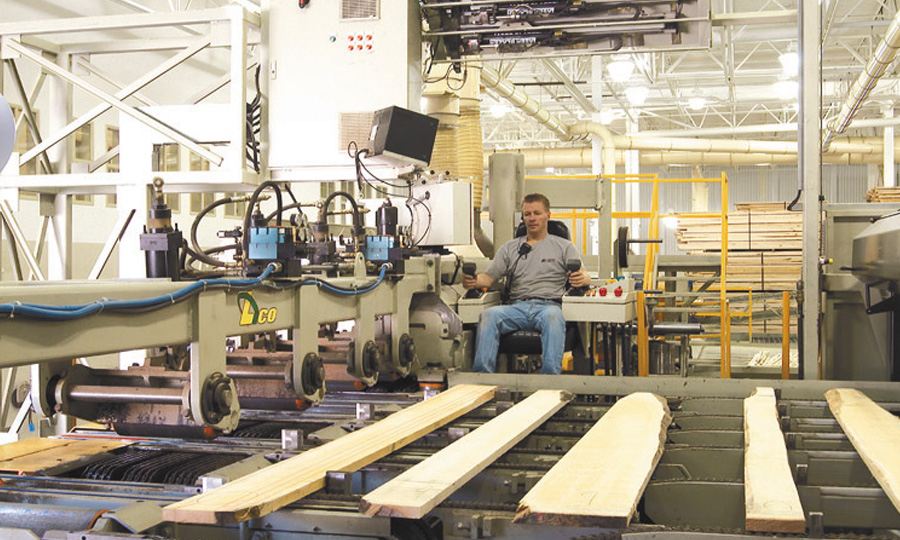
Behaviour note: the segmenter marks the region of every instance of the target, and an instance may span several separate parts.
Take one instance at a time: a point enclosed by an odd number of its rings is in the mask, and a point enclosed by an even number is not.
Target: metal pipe
[[[564,141],[572,140],[572,136],[569,132],[568,126],[557,117],[507,79],[503,78],[498,72],[487,66],[481,66],[481,82],[484,87],[492,90],[524,112],[555,133]]]
[[[228,365],[226,371],[227,376],[234,379],[248,379],[271,380],[284,380],[286,376],[286,368],[283,366],[275,366],[271,367],[265,366],[252,366]]]
[[[76,401],[98,403],[144,403],[178,405],[183,405],[183,390],[179,388],[162,388],[126,387],[95,385],[72,385],[64,386],[65,396],[69,401]],[[65,385],[65,381],[58,383]]]
[[[875,87],[892,63],[900,45],[900,11],[895,16],[884,36],[876,47],[874,55],[869,60],[851,88],[839,114],[828,123],[828,129],[823,138],[822,148],[827,150],[835,135],[845,131],[869,94]]]

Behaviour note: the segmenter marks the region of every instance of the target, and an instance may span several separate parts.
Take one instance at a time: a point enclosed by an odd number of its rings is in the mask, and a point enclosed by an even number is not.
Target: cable
[[[193,220],[190,231],[190,237],[192,250],[191,254],[195,259],[214,267],[230,267],[235,265],[224,262],[209,256],[206,251],[199,244],[197,237],[197,233],[200,222],[207,214],[219,206],[235,202],[230,196],[225,198],[215,201],[204,208]]]
[[[417,205],[421,205],[426,211],[428,216],[428,220],[425,231],[419,239],[413,241],[413,247],[417,246],[420,243],[427,237],[430,231],[432,224],[432,213],[429,207],[424,203],[424,199],[427,199],[429,196],[426,191],[426,195],[421,199],[412,199]],[[407,202],[407,206],[409,209],[409,205]]]
[[[458,276],[458,273],[462,265],[461,257],[454,252],[450,252],[455,256],[456,260],[454,272],[452,276],[449,281],[446,281],[442,278],[441,280],[443,285],[451,285],[455,283]]]
[[[283,211],[287,211],[293,209],[298,209],[304,207],[311,207],[316,205],[313,203],[306,203],[294,202],[294,203],[284,206]],[[277,213],[277,209],[265,217],[266,221],[270,221]]]
[[[209,289],[235,289],[256,288],[277,268],[271,263],[259,277],[247,279],[227,279],[221,278],[200,280],[169,294],[137,300],[111,300],[104,298],[86,304],[66,305],[50,305],[16,302],[0,304],[0,313],[12,318],[18,315],[31,318],[51,320],[74,320],[104,311],[131,313],[143,313],[178,303]]]
[[[287,290],[309,285],[316,285],[332,293],[347,296],[351,296],[364,294],[373,290],[384,280],[389,264],[383,264],[377,277],[373,282],[361,288],[357,287],[352,288],[337,286],[319,278],[310,278],[297,282],[292,283],[286,287],[272,284],[267,286],[277,290]]]

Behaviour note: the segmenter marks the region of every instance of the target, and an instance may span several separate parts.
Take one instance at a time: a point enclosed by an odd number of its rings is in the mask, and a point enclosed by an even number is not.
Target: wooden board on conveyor
[[[762,387],[756,389],[751,396],[744,400],[744,476],[745,498],[745,526],[748,531],[791,533],[804,533],[806,525],[804,513],[790,467],[784,437],[779,424],[774,388]]]
[[[174,522],[213,524],[236,523],[266,515],[311,493],[324,487],[326,474],[330,471],[355,471],[381,458],[482,405],[494,397],[496,386],[472,385],[459,385],[426,400],[406,408],[364,428],[207,492],[167,506],[163,510],[163,519]]]
[[[515,520],[554,525],[594,527],[628,527],[639,500],[663,452],[667,429],[672,419],[665,399],[651,393],[642,392],[631,394],[619,400],[547,473],[520,501]]]
[[[882,488],[896,509],[900,512],[900,433],[900,419],[877,404],[860,391],[853,389],[832,389],[824,393],[832,413],[876,480]]]
[[[424,517],[431,510],[542,424],[575,396],[567,392],[558,390],[539,390],[505,412],[363,497],[359,510],[366,514],[416,519]]]

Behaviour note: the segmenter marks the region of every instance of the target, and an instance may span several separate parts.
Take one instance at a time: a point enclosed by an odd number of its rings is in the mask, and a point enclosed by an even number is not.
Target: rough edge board
[[[621,399],[605,414],[595,424],[520,501],[513,523],[525,522],[555,525],[616,527],[623,528],[628,526],[649,480],[663,453],[667,429],[672,420],[666,399],[652,393],[638,392]],[[610,508],[608,514],[588,513],[581,511],[578,501],[573,501],[569,512],[561,511],[562,505],[556,506],[550,503],[551,509],[540,508],[539,504],[547,502],[530,500],[543,495],[540,491],[560,491],[557,487],[572,479],[566,477],[567,468],[572,467],[571,462],[581,463],[580,459],[593,464],[603,462],[604,452],[610,450],[607,444],[611,438],[631,435],[624,426],[633,425],[633,418],[623,422],[622,417],[629,414],[643,414],[642,422],[653,413],[653,429],[658,430],[652,440],[657,442],[652,456],[644,455],[638,456],[643,460],[649,457],[646,469],[637,471],[643,478],[632,478],[627,486],[629,490],[634,487],[633,481],[637,479],[641,481],[636,493],[628,493],[630,508],[623,513],[611,513],[621,510]],[[595,460],[586,460],[586,453],[599,453]],[[590,481],[596,484],[604,479],[592,476]],[[652,405],[641,410],[641,401],[645,401]],[[593,502],[597,490],[587,498]],[[650,440],[651,431],[644,434]],[[660,409],[651,411],[655,408],[652,404],[658,405]],[[626,460],[634,457],[632,452]],[[537,503],[538,509],[532,508]],[[609,467],[609,459],[605,464]]]
[[[458,385],[432,398],[401,410],[369,426],[302,453],[289,459],[257,471],[206,493],[187,498],[163,508],[163,519],[171,522],[205,524],[233,524],[261,517],[324,487],[326,471],[316,472],[316,477],[294,485],[292,490],[273,495],[263,502],[247,502],[248,493],[255,493],[257,489],[244,487],[272,474],[273,468],[289,470],[286,474],[297,474],[291,467],[298,463],[312,460],[348,445],[361,444],[357,441],[373,434],[377,436],[390,426],[408,427],[408,417],[417,415],[417,410],[439,409],[452,399],[467,400],[457,405],[453,414],[442,417],[427,428],[412,428],[384,447],[341,464],[335,463],[328,466],[327,470],[353,471],[372,463],[480,406],[494,397],[497,386],[475,385]],[[205,499],[221,499],[216,501],[217,510],[190,508],[201,504]],[[461,396],[453,396],[454,391]]]
[[[563,390],[539,390],[503,413],[369,493],[362,498],[359,509],[364,515],[420,519],[482,471],[561,409],[574,398],[574,394]]]
[[[900,445],[900,420],[859,390],[846,388],[834,388],[825,392],[825,396],[833,415],[871,473],[896,509],[900,512],[900,466],[897,461],[897,449]],[[877,438],[862,439],[856,428],[863,430],[879,427]],[[862,420],[870,425],[866,426],[852,425],[848,417],[861,412],[867,413]],[[894,464],[885,464],[886,458],[894,458]],[[872,448],[880,443],[881,448]]]
[[[745,530],[757,532],[804,533],[807,528],[801,502],[790,469],[786,448],[778,419],[774,389],[770,387],[757,387],[743,403],[744,411],[744,466]],[[772,514],[764,514],[765,510],[771,508],[790,508],[792,504],[798,507],[799,514],[789,515],[784,512]],[[755,479],[758,486],[761,480],[770,479],[769,485],[762,485],[756,494],[751,485]],[[769,488],[774,485],[781,489],[773,498],[766,497],[772,494]],[[756,474],[750,474],[749,469],[751,463],[756,465]],[[755,412],[752,419],[753,424],[751,433],[751,412]],[[787,488],[793,488],[792,494],[787,492]],[[751,500],[755,503],[750,508]]]

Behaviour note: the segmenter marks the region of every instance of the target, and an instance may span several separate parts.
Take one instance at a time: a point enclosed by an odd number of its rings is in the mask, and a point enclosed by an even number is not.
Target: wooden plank
[[[573,394],[558,390],[539,390],[507,411],[368,494],[361,500],[360,511],[369,516],[377,515],[403,518],[420,519],[449,496],[533,431],[573,398]]]
[[[744,402],[744,479],[745,501],[745,528],[749,531],[788,533],[804,533],[806,526],[804,513],[790,467],[784,437],[779,424],[774,388],[758,387]]]
[[[23,456],[69,444],[65,439],[53,439],[34,437],[0,445],[0,463]]]
[[[30,449],[37,449],[32,452],[22,454],[0,462],[0,471],[11,471],[16,473],[29,474],[76,461],[88,456],[130,445],[130,441],[103,439],[27,439],[21,442],[32,440],[51,441],[55,442],[29,443]]]
[[[167,506],[163,510],[163,519],[174,522],[214,524],[235,523],[263,516],[324,487],[326,472],[331,471],[354,471],[379,459],[485,403],[494,397],[496,386],[460,385],[395,413],[369,426],[207,492]]]
[[[900,438],[900,419],[878,405],[860,391],[853,389],[831,389],[825,393],[829,407],[856,450],[897,510],[900,511]]]
[[[665,399],[650,393],[643,392],[631,394],[617,402],[563,457],[521,500],[514,520],[555,525],[595,527],[627,527],[645,487],[663,452],[666,430],[672,419]]]

